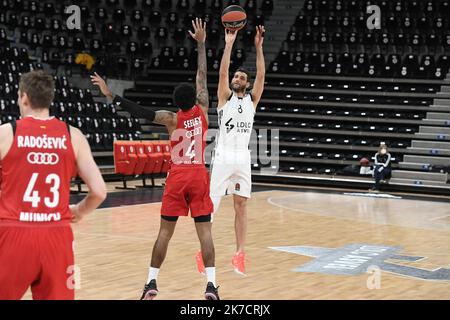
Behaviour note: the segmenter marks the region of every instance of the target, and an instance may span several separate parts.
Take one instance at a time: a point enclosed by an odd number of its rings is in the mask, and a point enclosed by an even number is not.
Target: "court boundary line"
[[[422,230],[426,230],[430,231],[431,230],[437,232],[442,232],[449,233],[449,231],[432,229],[423,228],[419,227],[415,227],[401,226],[389,223],[384,224],[380,224],[368,221],[362,220],[358,220],[350,218],[344,217],[333,216],[329,216],[318,213],[313,213],[294,208],[290,208],[284,205],[275,203],[272,199],[275,197],[269,197],[267,200],[268,203],[276,207],[282,208],[288,210],[300,212],[300,213],[308,215],[314,215],[326,218],[331,218],[342,219],[351,221],[364,222],[371,224],[385,226],[390,226],[404,228],[409,228]],[[403,200],[401,199],[392,199],[382,198],[381,199],[386,200]],[[405,200],[409,200],[413,201],[415,200],[409,199],[403,199]],[[381,198],[371,198],[372,199],[379,199]],[[294,191],[292,195],[293,197],[294,193]],[[421,200],[416,200],[419,201]]]

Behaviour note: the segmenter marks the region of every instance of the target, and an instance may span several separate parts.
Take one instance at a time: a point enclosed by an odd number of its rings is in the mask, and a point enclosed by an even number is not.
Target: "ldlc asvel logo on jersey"
[[[236,125],[229,123],[234,119],[232,118],[231,118],[225,123],[227,132],[228,134],[235,126]]]
[[[306,246],[270,247],[270,249],[303,255],[315,258],[314,260],[299,267],[293,270],[297,272],[308,272],[341,275],[358,275],[366,273],[369,267],[374,265],[378,267],[383,271],[399,275],[411,277],[423,280],[427,280],[450,281],[450,269],[441,267],[433,270],[430,270],[401,265],[401,261],[412,262],[416,262],[426,258],[419,256],[410,256],[396,254],[403,248],[399,247],[360,244],[351,244],[335,249],[329,248]],[[392,262],[386,262],[386,260],[392,260]]]

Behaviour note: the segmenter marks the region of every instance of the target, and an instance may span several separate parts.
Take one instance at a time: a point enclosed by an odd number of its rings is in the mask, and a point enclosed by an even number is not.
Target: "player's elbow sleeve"
[[[113,102],[118,104],[121,106],[133,116],[137,118],[143,118],[148,120],[152,122],[155,119],[156,115],[155,111],[145,108],[133,102],[123,98],[119,96],[116,96]]]

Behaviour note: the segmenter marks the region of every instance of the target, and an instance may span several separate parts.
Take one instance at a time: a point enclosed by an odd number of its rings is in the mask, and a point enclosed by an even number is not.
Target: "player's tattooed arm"
[[[253,89],[252,92],[254,106],[256,107],[260,100],[264,90],[265,76],[266,71],[265,68],[265,61],[263,49],[264,36],[265,30],[264,26],[256,26],[255,46],[256,50],[256,63],[257,71]]]
[[[205,44],[198,43],[198,67],[196,80],[197,102],[203,107],[207,110],[209,106],[209,95],[207,85],[207,70],[206,53]]]
[[[188,31],[192,38],[197,41],[198,57],[198,65],[197,69],[196,82],[197,102],[202,108],[205,113],[205,116],[207,116],[209,105],[209,95],[207,85],[207,68],[206,49],[205,45],[206,37],[206,23],[202,21],[202,19],[197,18],[191,22],[195,32]]]
[[[158,110],[160,111],[156,111],[155,116],[153,123],[163,125],[167,127],[169,131],[177,126],[177,118],[176,113],[170,111],[162,110]]]

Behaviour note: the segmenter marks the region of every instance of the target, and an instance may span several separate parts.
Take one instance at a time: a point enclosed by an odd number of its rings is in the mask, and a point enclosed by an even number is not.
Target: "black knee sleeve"
[[[195,223],[211,222],[211,214],[206,215],[197,217],[194,218]]]
[[[179,217],[177,216],[167,216],[161,215],[161,218],[167,221],[171,222],[175,222],[177,221]]]

